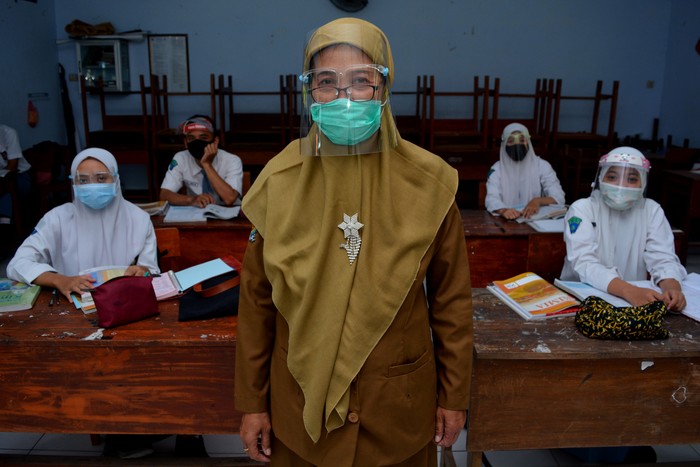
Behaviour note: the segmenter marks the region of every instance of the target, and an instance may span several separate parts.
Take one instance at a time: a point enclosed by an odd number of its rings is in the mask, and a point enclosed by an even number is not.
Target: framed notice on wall
[[[149,64],[151,75],[157,75],[161,80],[163,76],[167,76],[167,86],[168,92],[182,92],[186,93],[190,92],[189,79],[189,69],[188,38],[187,34],[154,34],[148,36]]]

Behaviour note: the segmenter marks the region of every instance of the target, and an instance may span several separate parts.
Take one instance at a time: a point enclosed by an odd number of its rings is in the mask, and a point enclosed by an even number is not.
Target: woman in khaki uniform
[[[305,51],[302,85],[304,108],[302,135],[268,163],[243,201],[243,210],[255,227],[246,252],[239,307],[235,399],[237,409],[244,412],[240,436],[249,457],[278,466],[377,466],[381,465],[436,466],[438,446],[452,446],[464,425],[469,397],[472,350],[472,309],[470,284],[462,221],[454,200],[458,181],[456,172],[435,155],[399,138],[390,108],[389,91],[393,78],[393,62],[387,38],[377,27],[360,19],[342,18],[322,26],[311,35]]]

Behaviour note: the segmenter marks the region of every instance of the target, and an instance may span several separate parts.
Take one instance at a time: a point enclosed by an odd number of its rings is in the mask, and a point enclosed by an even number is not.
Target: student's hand
[[[202,165],[211,164],[215,157],[218,152],[218,144],[219,140],[216,136],[213,141],[205,147],[204,153],[200,161]]]
[[[537,197],[528,203],[525,207],[522,212],[523,217],[527,219],[534,215],[538,213],[540,206],[540,201]]]
[[[124,273],[125,276],[145,276],[149,271],[146,267],[138,265],[132,265],[128,267],[127,268]]]
[[[57,274],[54,280],[54,287],[69,300],[71,300],[70,294],[73,292],[79,295],[85,291],[93,289],[93,284],[96,280],[90,275],[74,276],[65,276]]]
[[[652,289],[642,287],[638,287],[630,284],[622,297],[632,305],[635,306],[641,306],[653,302],[653,301],[664,300],[663,294]]]
[[[262,462],[270,462],[269,456],[271,455],[271,424],[268,411],[258,413],[247,413],[243,415],[240,427],[240,436],[244,450],[251,459]]]
[[[511,208],[505,208],[495,211],[507,220],[512,220],[516,219],[521,216],[521,212],[515,209]]]
[[[436,421],[434,442],[439,446],[446,447],[452,446],[457,440],[466,421],[466,411],[462,410],[450,410],[438,406],[436,413]]]
[[[191,206],[202,208],[210,204],[214,204],[215,200],[213,196],[207,193],[202,194],[198,195],[192,197]]]
[[[679,283],[673,279],[665,279],[659,282],[659,286],[663,292],[662,298],[668,309],[674,312],[680,312],[686,307],[686,300]]]

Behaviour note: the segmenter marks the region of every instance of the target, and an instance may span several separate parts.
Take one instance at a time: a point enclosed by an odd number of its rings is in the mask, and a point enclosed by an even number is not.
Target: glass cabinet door
[[[117,92],[129,90],[128,47],[126,41],[118,40],[86,40],[77,43],[78,62],[80,73],[84,80],[87,89],[94,90],[102,86],[104,91]]]

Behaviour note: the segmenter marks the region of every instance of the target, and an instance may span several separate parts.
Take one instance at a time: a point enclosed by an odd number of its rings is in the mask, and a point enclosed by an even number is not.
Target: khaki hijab
[[[293,142],[267,164],[243,201],[243,210],[264,239],[265,272],[272,285],[272,300],[289,325],[288,368],[305,394],[304,423],[310,437],[317,442],[324,426],[328,432],[343,425],[348,411],[350,385],[370,353],[394,319],[414,281],[423,281],[417,274],[420,263],[454,200],[457,187],[456,172],[436,156],[398,138],[388,103],[384,111],[380,130],[383,150],[378,153],[349,156],[308,157],[300,154],[300,141]],[[306,49],[306,68],[315,53],[329,45],[347,43],[360,48],[376,62],[392,68],[393,64],[387,39],[373,24],[345,17],[327,24],[316,31]],[[346,215],[356,214],[364,226],[360,231],[362,245],[357,259],[351,265],[345,250],[339,247],[345,240],[339,225]],[[361,35],[345,33],[349,27],[361,31]],[[386,56],[378,56],[376,51],[386,51]]]

